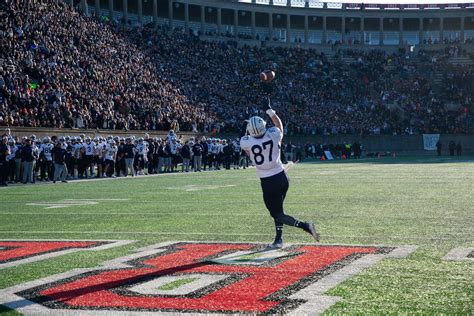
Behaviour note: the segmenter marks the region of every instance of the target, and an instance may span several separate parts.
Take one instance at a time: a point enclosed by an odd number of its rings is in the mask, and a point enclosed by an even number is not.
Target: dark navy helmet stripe
[[[252,126],[254,131],[254,135],[256,136],[258,135],[256,125],[256,117],[252,117],[252,122],[253,120]]]

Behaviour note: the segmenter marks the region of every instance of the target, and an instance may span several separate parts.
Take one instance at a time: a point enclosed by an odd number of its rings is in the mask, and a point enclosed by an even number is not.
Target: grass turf
[[[344,299],[328,309],[327,314],[351,313],[366,314],[408,313],[439,314],[473,314],[474,268],[472,262],[443,262],[442,257],[454,247],[473,247],[474,208],[472,201],[474,190],[474,159],[412,157],[402,158],[365,159],[353,161],[301,163],[290,170],[290,186],[285,205],[286,212],[298,218],[316,222],[322,236],[322,243],[381,245],[418,245],[418,249],[406,259],[387,259],[325,293],[340,296]],[[135,248],[167,240],[244,241],[267,242],[272,241],[274,232],[273,222],[263,204],[260,187],[254,169],[246,170],[164,175],[131,179],[117,179],[64,184],[9,187],[0,190],[0,239],[135,239],[138,243],[97,252],[78,252],[47,260],[2,270],[0,274],[0,289],[79,267],[94,267],[106,260],[130,254]],[[79,205],[63,208],[46,208],[25,203],[56,202],[66,199],[129,199],[125,201],[100,201],[95,205]],[[285,242],[311,242],[309,236],[299,230],[287,226],[284,233]]]
[[[158,287],[158,289],[164,291],[168,291],[173,290],[187,284],[194,282],[198,278],[184,278],[186,279],[182,279],[171,282]]]

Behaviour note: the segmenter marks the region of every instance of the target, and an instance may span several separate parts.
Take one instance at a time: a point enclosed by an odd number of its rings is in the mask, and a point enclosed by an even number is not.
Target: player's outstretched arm
[[[275,127],[277,127],[281,132],[283,136],[283,124],[281,120],[274,110],[272,108],[270,103],[270,99],[268,99],[268,108],[266,111],[267,114],[271,119]]]

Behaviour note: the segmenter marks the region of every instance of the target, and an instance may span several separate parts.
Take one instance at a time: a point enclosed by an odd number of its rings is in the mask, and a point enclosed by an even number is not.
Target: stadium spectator
[[[462,145],[460,141],[459,141],[456,146],[456,148],[457,156],[461,156],[462,154]]]
[[[454,156],[456,148],[456,144],[452,139],[449,143],[448,147],[449,149],[450,156]]]
[[[438,140],[436,144],[437,151],[437,155],[440,156],[441,156],[442,152],[442,144],[440,140]]]
[[[362,146],[357,140],[353,145],[354,158],[356,159],[360,159],[361,157],[362,150]]]

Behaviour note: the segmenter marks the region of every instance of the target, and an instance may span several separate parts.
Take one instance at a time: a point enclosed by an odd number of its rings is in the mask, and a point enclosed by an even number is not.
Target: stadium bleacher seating
[[[173,31],[145,26],[132,27],[115,20],[85,16],[60,1],[32,1],[10,0],[5,3],[6,18],[1,51],[0,87],[1,91],[0,125],[33,127],[134,130],[166,130],[179,127],[180,131],[223,132],[237,132],[248,115],[259,113],[265,95],[269,94],[286,123],[287,134],[405,134],[433,132],[450,133],[468,133],[474,130],[472,102],[474,67],[468,63],[453,66],[452,61],[462,57],[462,51],[454,44],[441,52],[412,54],[402,51],[392,54],[379,50],[367,52],[341,50],[331,57],[313,49],[274,47],[241,47],[232,42],[203,41],[179,27]],[[266,68],[276,70],[277,78],[268,92],[258,81],[258,73]]]

